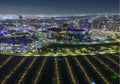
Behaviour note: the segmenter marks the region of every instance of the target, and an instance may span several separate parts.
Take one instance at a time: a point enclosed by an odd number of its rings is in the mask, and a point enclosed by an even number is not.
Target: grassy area
[[[90,46],[86,45],[88,46],[84,45],[86,46],[82,45],[75,45],[77,46],[71,45],[56,45],[58,44],[54,45],[53,44],[50,46],[46,46],[40,49],[35,49],[26,53],[19,53],[9,52],[1,51],[0,53],[3,54],[11,55],[24,56],[69,56],[84,55],[90,55],[103,54],[114,53],[118,53],[120,52],[119,50],[119,46],[118,44],[106,45],[88,45]],[[96,50],[91,50],[88,48],[96,48]]]

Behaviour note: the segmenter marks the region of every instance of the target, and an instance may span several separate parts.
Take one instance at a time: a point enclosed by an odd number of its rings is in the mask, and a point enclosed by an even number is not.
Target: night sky
[[[119,11],[119,0],[0,0],[0,14],[51,14],[49,15],[54,14],[76,14],[93,13],[118,13]]]

